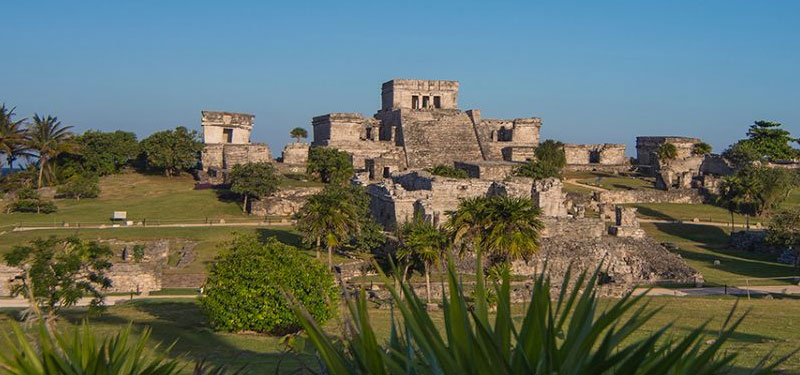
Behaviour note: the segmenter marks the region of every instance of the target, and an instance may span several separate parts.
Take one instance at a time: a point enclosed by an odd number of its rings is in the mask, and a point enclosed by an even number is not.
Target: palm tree
[[[53,116],[41,117],[36,113],[33,118],[33,123],[29,130],[28,146],[37,153],[39,170],[37,187],[42,188],[44,171],[48,166],[48,162],[62,153],[69,152],[76,152],[79,148],[77,143],[74,140],[74,135],[70,130],[73,126],[63,126],[57,118]]]
[[[409,267],[415,260],[421,262],[424,269],[426,280],[426,290],[427,302],[431,304],[430,270],[431,266],[439,264],[443,253],[449,248],[450,242],[447,233],[437,228],[431,223],[418,216],[416,216],[412,222],[404,224],[401,230],[403,240],[401,248],[398,251],[398,257],[405,260],[406,264],[403,277],[405,279]]]
[[[733,232],[735,223],[734,218],[734,213],[738,210],[739,200],[737,194],[738,194],[740,181],[735,175],[724,177],[720,184],[719,193],[716,199],[718,204],[724,206],[728,211],[730,215],[730,231]]]
[[[27,156],[26,150],[26,137],[27,133],[24,127],[25,119],[15,121],[13,120],[15,108],[7,108],[3,103],[0,107],[0,154],[4,155],[9,169],[13,172],[13,162],[20,156]]]
[[[357,210],[352,201],[344,192],[338,189],[327,188],[321,192],[311,196],[300,210],[297,223],[298,230],[303,233],[306,242],[315,242],[317,247],[317,256],[318,258],[322,241],[328,250],[328,259],[329,267],[333,269],[332,255],[335,248],[346,242],[348,238],[359,230],[359,223]]]
[[[449,219],[445,225],[451,234],[453,243],[458,245],[462,252],[469,248],[469,246],[473,246],[473,250],[478,251],[481,243],[484,230],[487,223],[486,220],[487,198],[481,197],[461,199],[457,210],[447,212]]]
[[[539,208],[534,206],[532,199],[506,196],[495,196],[487,199],[485,220],[487,224],[484,230],[483,239],[484,249],[495,259],[506,260],[525,259],[539,250],[540,240],[540,233],[545,227],[539,219],[541,212]]]

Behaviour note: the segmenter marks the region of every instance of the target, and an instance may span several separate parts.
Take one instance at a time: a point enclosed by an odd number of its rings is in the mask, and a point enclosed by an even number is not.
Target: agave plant
[[[478,262],[475,304],[471,306],[456,278],[453,267],[449,266],[448,297],[443,297],[444,330],[437,327],[426,309],[426,305],[403,280],[399,289],[392,286],[387,277],[385,283],[402,318],[392,320],[390,339],[385,343],[380,343],[370,322],[366,300],[363,291],[357,299],[348,299],[349,318],[345,323],[345,336],[341,339],[332,338],[296,303],[295,308],[324,367],[324,372],[332,374],[682,374],[725,374],[731,369],[736,353],[723,353],[722,348],[745,316],[733,320],[733,310],[719,334],[711,344],[707,344],[703,333],[707,325],[701,326],[679,339],[671,339],[669,325],[644,338],[636,339],[630,336],[658,313],[658,309],[648,309],[641,296],[626,295],[601,312],[596,287],[599,271],[589,276],[584,272],[571,284],[569,270],[557,299],[550,299],[551,282],[544,274],[535,280],[531,300],[520,322],[515,322],[511,310],[509,274],[505,273],[494,286],[497,296],[497,309],[492,323],[486,301],[486,288],[482,270]],[[768,363],[768,357],[752,370],[753,375],[773,373],[788,356]]]
[[[34,336],[35,342],[31,343],[26,335],[17,324],[12,324],[14,340],[6,335],[6,346],[0,353],[0,368],[3,374],[18,375],[86,375],[90,374],[141,375],[176,375],[181,369],[176,360],[167,358],[164,354],[154,354],[159,351],[158,345],[151,349],[147,349],[151,330],[145,329],[136,341],[130,337],[131,325],[115,334],[100,340],[92,333],[87,322],[71,330],[54,331],[41,324],[38,331]]]

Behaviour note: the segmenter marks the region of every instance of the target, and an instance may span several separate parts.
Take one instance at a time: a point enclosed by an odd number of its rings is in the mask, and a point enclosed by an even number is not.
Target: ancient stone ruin
[[[228,112],[202,111],[202,117],[203,139],[205,144],[201,159],[204,173],[200,176],[201,182],[216,184],[225,183],[225,173],[235,165],[251,162],[271,162],[272,160],[269,148],[265,143],[251,143],[250,136],[254,123],[254,115],[248,114]]]

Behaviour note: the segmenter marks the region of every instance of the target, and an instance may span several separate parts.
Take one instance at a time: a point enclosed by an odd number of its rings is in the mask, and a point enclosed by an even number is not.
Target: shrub
[[[434,175],[451,178],[465,179],[470,177],[469,176],[466,171],[449,166],[445,165],[437,165],[432,168],[426,169],[429,172]]]
[[[20,199],[10,204],[7,210],[11,212],[32,213],[37,213],[48,214],[52,213],[57,212],[57,206],[51,201],[44,201],[37,199]]]
[[[309,152],[307,168],[307,174],[312,176],[317,180],[325,183],[342,184],[346,183],[354,173],[353,166],[348,153],[331,148],[323,147],[312,147]]]
[[[698,142],[693,145],[692,153],[695,155],[701,155],[699,156],[710,154],[712,151],[712,146],[709,144],[705,142]]]
[[[267,197],[277,191],[280,183],[280,180],[276,170],[271,164],[264,162],[254,163],[238,164],[234,166],[228,177],[230,181],[230,188],[232,192],[240,195],[243,199],[242,209],[246,212],[248,208],[248,202],[250,197],[259,198]]]
[[[548,139],[540,144],[535,150],[536,160],[532,160],[516,169],[514,173],[518,176],[534,178],[538,180],[546,178],[560,178],[562,170],[566,165],[566,158],[562,143],[558,141]]]
[[[199,154],[203,148],[203,144],[200,140],[196,131],[180,126],[172,130],[161,131],[154,133],[140,143],[141,151],[141,156],[145,161],[147,166],[163,170],[166,176],[179,175],[182,170],[187,170],[196,167],[199,161]]]
[[[228,331],[254,331],[275,334],[284,334],[299,331],[301,326],[285,299],[284,292],[302,302],[314,319],[323,322],[332,317],[338,296],[333,276],[322,263],[299,252],[296,248],[279,242],[272,237],[262,244],[253,236],[239,236],[233,241],[228,249],[220,254],[210,269],[205,286],[206,296],[201,299],[201,303],[214,329]]]
[[[674,144],[670,143],[665,143],[658,147],[657,154],[659,159],[663,161],[672,160],[677,159],[677,148]]]
[[[77,174],[70,178],[67,183],[59,187],[56,193],[57,197],[66,198],[70,198],[78,200],[82,198],[95,198],[99,195],[100,189],[97,177]]]

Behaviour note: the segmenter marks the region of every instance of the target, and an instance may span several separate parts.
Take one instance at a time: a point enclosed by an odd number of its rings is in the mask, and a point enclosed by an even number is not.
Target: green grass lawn
[[[11,224],[60,225],[65,222],[75,227],[80,223],[86,225],[109,224],[113,211],[127,211],[127,219],[138,222],[144,220],[151,223],[164,222],[202,222],[206,219],[244,219],[248,216],[243,213],[237,201],[218,198],[218,192],[212,189],[202,190],[194,190],[194,182],[192,177],[188,175],[168,178],[163,176],[134,173],[116,175],[103,177],[100,182],[101,192],[99,198],[78,200],[66,199],[59,199],[55,201],[58,207],[58,212],[48,215],[27,213],[0,214],[0,226]]]
[[[668,223],[642,223],[642,227],[650,237],[660,242],[669,242],[677,244],[680,248],[677,252],[688,264],[703,275],[708,286],[732,285],[736,286],[753,285],[776,285],[789,283],[793,280],[754,280],[758,278],[770,278],[796,276],[800,274],[794,267],[776,261],[777,255],[733,249],[730,245],[727,229],[714,226],[674,224]],[[720,265],[713,265],[715,260],[720,260]]]
[[[288,373],[299,368],[303,364],[313,367],[316,360],[311,357],[284,353],[278,337],[256,334],[238,334],[214,332],[195,300],[176,299],[172,300],[143,300],[111,307],[105,314],[90,318],[93,330],[98,334],[109,334],[131,323],[136,335],[146,327],[152,328],[152,339],[165,345],[176,343],[169,356],[177,356],[185,363],[203,358],[215,364],[246,365],[251,374],[274,374],[280,364],[280,373]],[[727,345],[727,349],[740,353],[736,368],[742,369],[752,367],[761,357],[774,350],[776,355],[782,355],[800,346],[800,331],[794,325],[800,312],[800,299],[754,300],[741,299],[739,303],[739,312],[750,310],[746,320]],[[664,308],[652,320],[634,333],[634,338],[643,338],[670,323],[674,324],[674,334],[680,336],[710,319],[707,331],[709,340],[717,333],[726,315],[737,301],[732,298],[691,298],[653,297],[645,300],[650,303],[648,309],[659,307]],[[389,310],[370,310],[370,317],[382,343],[388,338],[390,315]],[[77,324],[86,317],[85,310],[75,309],[68,312],[61,324],[68,325]],[[10,322],[18,310],[1,310],[0,315],[0,332],[8,332]],[[341,314],[326,326],[330,334],[341,334]],[[783,367],[789,369],[800,369],[800,358],[795,357]],[[441,327],[443,320],[441,312],[431,312],[433,321]],[[521,306],[516,306],[517,314],[521,314]],[[605,299],[601,304],[601,308],[609,302]],[[185,373],[190,374],[192,369],[186,368]]]
[[[654,178],[649,178],[637,177],[626,175],[617,175],[608,173],[600,172],[578,171],[580,172],[564,172],[564,179],[573,179],[581,183],[598,187],[610,190],[623,190],[650,189],[654,189]]]

